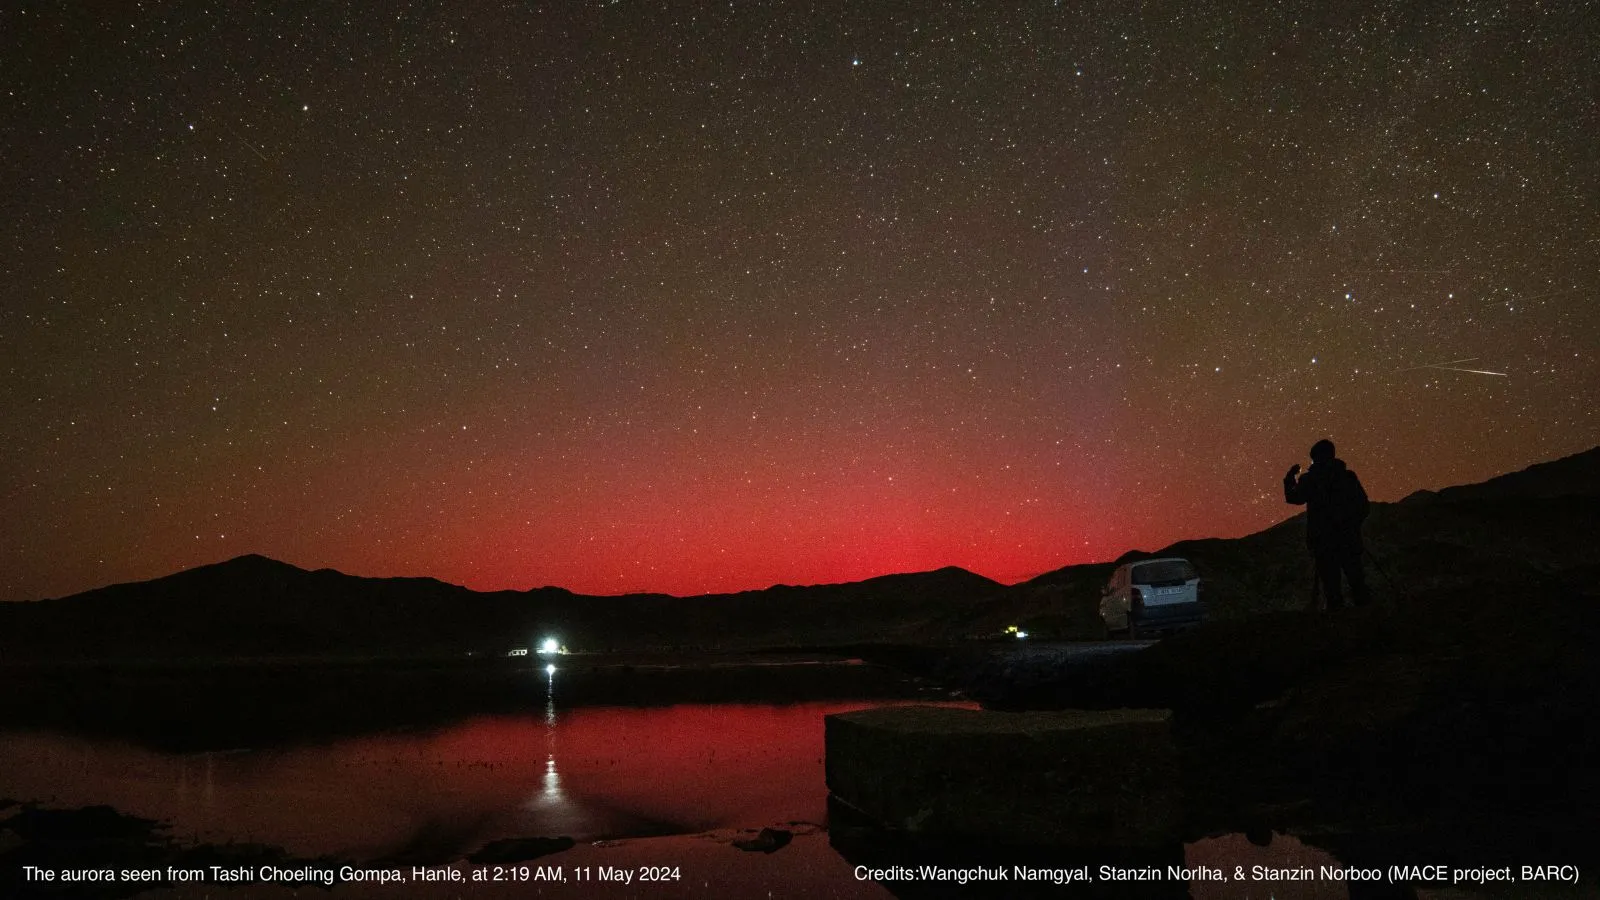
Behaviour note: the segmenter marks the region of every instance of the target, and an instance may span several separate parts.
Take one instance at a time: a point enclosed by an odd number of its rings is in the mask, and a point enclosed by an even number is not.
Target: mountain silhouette
[[[1477,484],[1449,487],[1436,492],[1418,492],[1406,498],[1402,503],[1435,500],[1453,501],[1507,499],[1532,499],[1570,497],[1600,497],[1600,447],[1552,461],[1536,464],[1519,471],[1498,476]]]
[[[882,576],[852,583],[796,587],[781,584],[764,590],[685,597],[656,594],[585,596],[552,586],[525,591],[479,592],[429,578],[366,578],[324,569],[309,571],[254,553],[147,581],[109,586],[58,599],[0,605],[0,651],[6,659],[114,659],[352,657],[482,654],[498,655],[554,634],[571,649],[592,650],[765,647],[852,643],[865,638],[912,641],[930,638],[926,624],[954,605],[1005,586],[960,568]]]
[[[525,591],[478,592],[430,578],[367,578],[325,569],[311,571],[253,554],[143,582],[114,585],[52,600],[0,604],[0,659],[126,660],[497,655],[553,634],[574,650],[800,647],[873,643],[915,643],[987,635],[1019,623],[1041,637],[1096,637],[1099,590],[1118,563],[1151,555],[1186,556],[1206,579],[1214,618],[1240,618],[1275,610],[1304,608],[1310,598],[1310,572],[1300,515],[1242,538],[1186,540],[1150,554],[1133,551],[1115,561],[1065,567],[1009,587],[957,567],[828,585],[777,585],[763,590],[685,597],[656,594],[585,596],[552,586]],[[1397,503],[1375,503],[1366,528],[1378,593],[1396,596],[1536,583],[1553,585],[1600,570],[1600,447],[1476,484],[1414,494]]]

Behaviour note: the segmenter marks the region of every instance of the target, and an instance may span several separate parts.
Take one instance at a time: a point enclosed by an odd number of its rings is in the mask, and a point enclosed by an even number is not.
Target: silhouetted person
[[[1283,480],[1286,503],[1306,506],[1307,539],[1327,608],[1337,609],[1343,606],[1341,575],[1349,581],[1354,606],[1364,606],[1369,600],[1362,567],[1363,547],[1360,530],[1368,509],[1368,498],[1356,474],[1335,456],[1335,446],[1329,439],[1318,440],[1310,451],[1312,466],[1301,476],[1298,463],[1291,467]]]

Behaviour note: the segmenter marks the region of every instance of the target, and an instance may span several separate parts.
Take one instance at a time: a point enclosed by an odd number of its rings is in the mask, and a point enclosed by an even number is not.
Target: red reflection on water
[[[1349,900],[1349,888],[1344,882],[1321,878],[1322,867],[1341,868],[1342,864],[1326,851],[1304,844],[1292,836],[1275,834],[1270,844],[1264,847],[1253,844],[1242,834],[1230,834],[1198,841],[1185,847],[1185,866],[1220,870],[1227,881],[1191,880],[1189,888],[1191,900]],[[1312,876],[1301,880],[1287,880],[1283,875],[1297,873]]]
[[[524,798],[522,827],[535,829],[543,815],[560,815],[570,830],[587,834],[679,833],[792,819],[821,822],[825,808],[825,788],[822,783],[823,715],[869,705],[807,704],[794,706],[682,706],[652,709],[584,709],[558,714],[555,725],[521,719],[493,718],[477,720],[441,734],[429,753],[526,774],[530,779],[517,784]]]
[[[246,840],[281,845],[298,855],[341,854],[370,859],[403,848],[435,854],[465,853],[496,837],[564,834],[579,838],[693,833],[718,828],[758,827],[784,821],[822,822],[825,814],[823,716],[883,704],[834,702],[785,705],[687,705],[657,708],[549,708],[524,716],[484,717],[427,733],[377,735],[281,750],[171,755],[120,744],[46,734],[11,734],[0,737],[0,795],[70,806],[109,804],[131,814],[173,822],[174,837],[207,841]]]

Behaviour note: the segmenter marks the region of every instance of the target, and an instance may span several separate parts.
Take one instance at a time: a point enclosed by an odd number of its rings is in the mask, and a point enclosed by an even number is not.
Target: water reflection
[[[561,671],[545,674],[545,703],[526,715],[485,716],[429,732],[380,734],[284,749],[180,754],[46,732],[0,733],[0,796],[39,800],[60,806],[110,805],[130,814],[172,822],[175,837],[217,842],[250,841],[279,845],[299,855],[331,854],[375,858],[444,834],[465,847],[504,836],[569,835],[578,838],[696,833],[721,828],[756,827],[790,821],[824,821],[823,716],[874,705],[871,701],[759,705],[707,704],[644,708],[561,708]]]
[[[546,769],[540,799],[542,803],[549,804],[557,802],[561,799],[560,786],[560,779],[555,760],[552,756],[546,763]]]
[[[1340,900],[1350,897],[1349,887],[1340,882],[1318,879],[1299,881],[1287,881],[1273,876],[1309,869],[1315,872],[1324,867],[1339,868],[1341,863],[1325,851],[1305,844],[1291,836],[1275,834],[1265,846],[1254,844],[1240,833],[1196,841],[1185,848],[1185,866],[1218,869],[1230,877],[1238,867],[1245,875],[1244,882],[1194,881],[1189,886],[1191,900]]]
[[[556,666],[549,664],[545,667],[546,689],[543,716],[543,742],[544,764],[538,790],[528,795],[521,808],[528,815],[521,820],[525,827],[542,827],[551,834],[592,831],[601,824],[591,817],[585,817],[579,804],[572,802],[564,795],[558,763],[558,716],[555,693]]]
[[[545,716],[545,736],[546,764],[542,795],[546,801],[558,800],[560,793],[560,780],[556,760],[556,741],[557,737],[555,704],[552,696],[547,702]]]

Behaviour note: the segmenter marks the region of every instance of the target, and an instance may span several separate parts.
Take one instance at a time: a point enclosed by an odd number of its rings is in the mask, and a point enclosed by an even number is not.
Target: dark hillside
[[[0,658],[11,661],[52,659],[137,660],[334,657],[446,657],[501,654],[553,633],[574,650],[741,648],[926,640],[938,636],[938,622],[952,610],[1004,588],[985,578],[953,567],[932,572],[883,576],[856,583],[800,587],[778,586],[761,591],[679,598],[666,595],[581,596],[558,588],[481,593],[427,578],[361,578],[329,570],[309,571],[253,554],[146,582],[111,586],[60,599],[0,606]]]
[[[1368,582],[1380,604],[1405,603],[1410,596],[1494,583],[1519,582],[1600,566],[1600,447],[1478,484],[1415,494],[1397,503],[1374,503],[1365,528]],[[1116,562],[1155,556],[1180,556],[1189,559],[1207,581],[1214,619],[1225,620],[1308,608],[1312,599],[1312,568],[1305,546],[1303,513],[1257,533],[1238,538],[1183,541],[1151,553],[1129,552]],[[1114,564],[1089,564],[1058,569],[1016,586],[967,617],[986,626],[1018,623],[1042,636],[1087,639],[1099,637],[1097,610],[1100,591]]]

